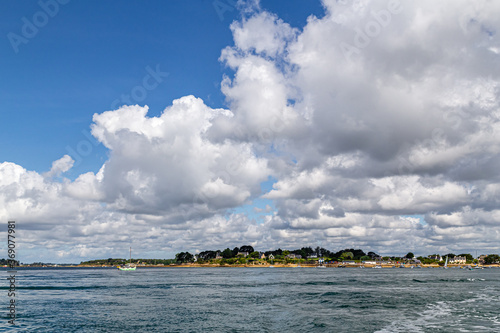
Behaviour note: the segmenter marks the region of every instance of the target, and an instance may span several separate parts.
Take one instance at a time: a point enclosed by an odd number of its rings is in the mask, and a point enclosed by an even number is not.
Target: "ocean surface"
[[[22,269],[17,271],[16,327],[9,326],[6,308],[9,300],[6,279],[1,286],[3,297],[1,331],[50,332],[329,332],[500,332],[500,269],[496,268],[470,271],[461,269],[376,269],[344,268],[139,268],[135,271],[125,272],[114,269]],[[7,273],[4,268],[0,273],[6,277]]]

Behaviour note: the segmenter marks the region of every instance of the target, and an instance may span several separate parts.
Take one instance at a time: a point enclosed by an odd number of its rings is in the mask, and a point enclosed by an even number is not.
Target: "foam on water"
[[[440,301],[432,304],[428,304],[423,312],[417,314],[417,317],[412,319],[408,318],[400,320],[395,320],[385,327],[375,332],[377,333],[421,332],[436,332],[440,331],[447,332],[500,332],[500,326],[499,315],[494,311],[485,311],[484,303],[489,303],[496,307],[500,305],[500,297],[489,294],[480,294],[475,297],[456,302],[452,302]]]
[[[445,302],[438,302],[435,304],[431,304],[427,306],[428,309],[419,314],[417,318],[413,319],[406,318],[392,322],[392,323],[380,330],[376,331],[376,333],[384,333],[415,332],[425,332],[425,329],[435,327],[438,322],[447,318],[444,317],[450,316],[452,312],[450,305]]]

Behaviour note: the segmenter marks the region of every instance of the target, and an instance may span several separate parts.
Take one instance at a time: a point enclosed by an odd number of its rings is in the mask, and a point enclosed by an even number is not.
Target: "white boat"
[[[136,266],[133,266],[128,264],[123,266],[117,267],[120,269],[118,270],[125,271],[134,271],[136,270]]]
[[[372,268],[376,269],[380,269],[383,267],[381,265],[377,265]]]
[[[121,266],[117,267],[122,271],[134,271],[136,270],[136,266],[131,262],[131,246],[130,249],[130,260],[128,264]]]
[[[325,264],[324,266],[324,261],[323,259],[319,259],[318,261],[318,265],[315,267],[320,268],[326,268]]]
[[[443,267],[444,269],[448,269],[448,257],[447,255],[445,263]]]

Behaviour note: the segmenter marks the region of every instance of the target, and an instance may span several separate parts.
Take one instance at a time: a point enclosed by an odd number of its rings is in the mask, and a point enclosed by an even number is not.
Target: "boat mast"
[[[130,248],[130,265],[131,263],[131,246]]]

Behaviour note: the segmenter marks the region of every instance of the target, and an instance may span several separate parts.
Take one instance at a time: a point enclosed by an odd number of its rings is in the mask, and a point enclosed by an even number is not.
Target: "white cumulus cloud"
[[[230,26],[235,42],[221,51],[220,61],[235,73],[222,78],[221,88],[229,109],[212,109],[199,98],[187,96],[176,99],[158,116],[148,116],[148,106],[130,105],[93,115],[91,127],[93,136],[109,150],[109,156],[98,173],[84,173],[72,181],[63,177],[75,162],[67,155],[54,162],[49,172],[40,174],[9,162],[0,163],[0,218],[23,221],[25,249],[49,248],[47,253],[62,259],[121,255],[118,250],[140,240],[144,250],[154,256],[181,250],[195,251],[247,244],[263,249],[319,245],[333,250],[350,247],[400,254],[411,251],[417,254],[497,249],[500,236],[500,215],[498,209],[500,185],[500,74],[499,59],[500,3],[485,1],[322,1],[326,13],[321,17],[309,16],[304,27],[293,27],[276,15],[260,8],[258,2],[244,9],[244,17]],[[259,222],[241,213],[228,213],[258,198],[274,202],[265,208],[266,215]],[[277,179],[267,193],[262,193],[261,184],[271,179]]]

